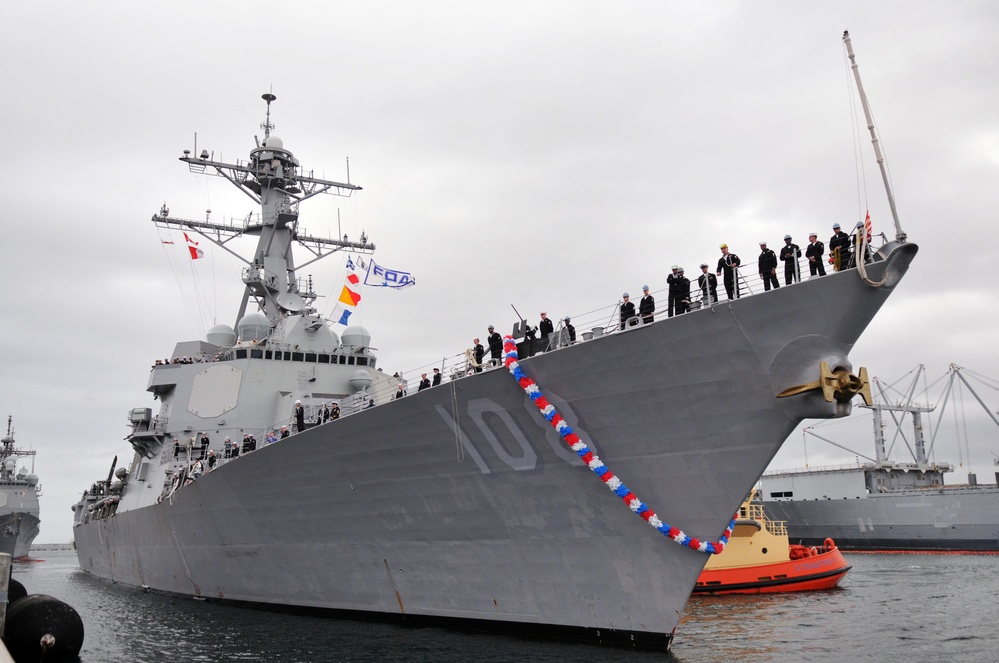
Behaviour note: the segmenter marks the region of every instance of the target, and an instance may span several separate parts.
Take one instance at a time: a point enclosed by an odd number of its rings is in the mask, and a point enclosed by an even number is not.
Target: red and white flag
[[[194,260],[204,257],[204,252],[198,248],[198,242],[194,241],[190,238],[186,232],[184,232],[184,236],[191,256],[191,259]]]
[[[866,236],[866,241],[869,243],[872,239],[872,225],[870,215],[868,210],[866,216],[864,223],[865,232]]]

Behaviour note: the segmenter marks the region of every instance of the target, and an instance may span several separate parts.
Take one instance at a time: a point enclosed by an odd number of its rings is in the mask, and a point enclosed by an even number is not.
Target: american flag
[[[873,233],[872,232],[872,225],[870,216],[869,211],[867,211],[864,223],[865,232],[866,236],[866,241],[869,242],[872,240]]]

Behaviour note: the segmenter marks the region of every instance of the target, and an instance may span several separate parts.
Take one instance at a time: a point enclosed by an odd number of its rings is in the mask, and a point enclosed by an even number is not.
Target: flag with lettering
[[[396,289],[400,289],[415,285],[415,279],[411,273],[402,271],[389,269],[377,264],[373,259],[369,259],[364,284],[377,287],[386,287]]]

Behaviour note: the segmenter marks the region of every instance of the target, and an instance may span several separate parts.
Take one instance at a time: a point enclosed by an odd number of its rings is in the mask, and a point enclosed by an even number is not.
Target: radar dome
[[[362,369],[358,369],[352,373],[349,382],[351,388],[355,390],[355,392],[368,387],[372,384],[372,379],[368,371]]]
[[[370,343],[371,336],[367,330],[361,326],[357,325],[353,325],[346,328],[341,336],[341,340],[344,347],[367,347]]]
[[[120,467],[115,470],[114,476],[120,479],[124,479],[127,474],[128,470],[124,467]]]
[[[39,477],[34,474],[28,474],[25,476],[25,480],[29,485],[33,486],[37,485],[39,481]]]
[[[267,147],[277,149],[283,149],[283,141],[277,136],[272,134],[266,138],[262,141],[262,147]]]
[[[223,324],[219,324],[212,327],[207,334],[207,341],[214,345],[222,347],[228,347],[233,345],[236,340],[236,333],[230,326]]]
[[[7,459],[4,463],[4,467],[8,470],[13,471],[16,466],[16,461],[13,459]]]
[[[238,323],[239,339],[244,342],[265,339],[270,326],[266,316],[258,312],[246,314]]]

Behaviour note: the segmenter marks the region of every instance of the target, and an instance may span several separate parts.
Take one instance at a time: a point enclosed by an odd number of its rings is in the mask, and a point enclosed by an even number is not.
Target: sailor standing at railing
[[[305,430],[304,409],[300,400],[296,400],[294,410],[294,416],[296,424],[296,431],[301,432]]]
[[[862,235],[866,232],[864,222],[858,221],[852,239],[854,253],[853,254],[854,261],[862,260],[865,264],[870,261],[871,254],[869,242],[870,240],[869,236],[863,243],[863,257],[861,258],[860,244],[862,240]],[[856,266],[855,263],[851,263],[851,266]]]
[[[576,340],[576,334],[574,326],[570,323],[570,317],[564,317],[564,329],[568,336],[568,345],[575,344]]]
[[[675,282],[676,288],[676,295],[675,310],[677,315],[689,312],[690,308],[690,280],[684,274],[684,267],[678,267],[678,276]]]
[[[541,319],[538,329],[540,336],[540,340],[544,341],[545,347],[547,344],[548,336],[554,333],[554,326],[552,321],[547,318],[547,313],[543,311],[540,313]]]
[[[654,297],[650,294],[648,285],[643,285],[643,296],[640,302],[639,309],[639,313],[642,319],[643,324],[647,324],[654,321],[655,303]],[[570,318],[565,318],[567,324]]]
[[[800,275],[799,271],[798,260],[801,256],[800,248],[795,244],[792,243],[792,238],[789,234],[784,236],[785,246],[781,248],[780,254],[780,258],[784,265],[785,285],[789,285],[794,282],[800,282]]]
[[[702,300],[707,306],[718,302],[717,288],[717,276],[708,271],[709,267],[707,263],[702,263],[700,266],[702,273],[698,278],[698,282],[702,295]]]
[[[817,234],[813,232],[809,236],[809,244],[805,251],[805,255],[808,260],[810,276],[825,276],[825,271],[823,263],[824,245],[822,242],[817,240]]]
[[[671,268],[671,274],[667,276],[668,291],[668,295],[667,299],[668,307],[667,311],[668,317],[673,317],[675,313],[676,293],[676,283],[679,276],[679,266],[675,264]]]
[[[476,373],[483,371],[481,365],[484,357],[485,351],[478,338],[473,338],[473,351],[475,368],[474,369]]]
[[[777,258],[773,250],[769,249],[766,242],[760,242],[760,246],[761,252],[758,261],[758,269],[760,277],[764,284],[764,290],[769,291],[771,286],[775,289],[780,288],[776,274]]]
[[[626,324],[628,319],[636,315],[636,311],[634,303],[630,301],[629,293],[625,292],[622,296],[623,302],[620,308],[620,327],[622,330],[626,328]]]
[[[502,339],[499,333],[494,331],[494,326],[489,324],[488,329],[487,342],[490,352],[492,365],[497,366],[500,364],[502,357],[503,344]],[[546,334],[543,333],[542,338],[546,338]]]
[[[839,222],[833,225],[834,233],[829,242],[830,260],[834,267],[835,271],[840,271],[849,268],[851,261],[850,239],[848,235],[842,231]]]
[[[723,256],[719,259],[716,271],[716,276],[720,276],[724,273],[723,281],[727,294],[729,300],[735,299],[739,299],[739,286],[737,277],[738,269],[741,264],[739,257],[735,254],[729,252],[728,245],[723,243],[720,247]]]

